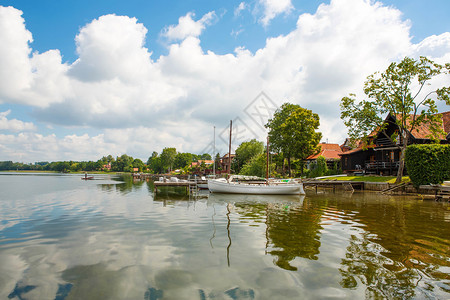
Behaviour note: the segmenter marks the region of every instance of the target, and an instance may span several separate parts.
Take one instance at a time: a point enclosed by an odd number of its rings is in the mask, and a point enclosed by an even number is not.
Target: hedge
[[[419,187],[420,185],[439,184],[446,180],[450,179],[450,145],[432,144],[425,145],[411,145],[407,147],[405,154],[405,163],[410,179],[415,187]]]

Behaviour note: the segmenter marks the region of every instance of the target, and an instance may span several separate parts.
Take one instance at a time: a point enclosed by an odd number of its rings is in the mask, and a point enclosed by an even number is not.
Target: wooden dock
[[[317,194],[318,188],[328,189],[332,189],[334,194],[336,191],[336,189],[341,189],[346,191],[363,190],[364,190],[364,182],[354,181],[332,180],[311,180],[307,181],[303,181],[303,185],[305,188],[308,187],[314,187]]]
[[[154,192],[156,193],[160,187],[185,187],[186,191],[187,194],[191,194],[197,192],[197,182],[193,181],[180,181],[176,182],[168,181],[155,181],[154,183],[153,181],[154,188]]]
[[[434,193],[435,199],[437,201],[445,200],[450,201],[450,186],[440,185],[420,185],[419,188],[419,190],[423,190],[430,191]]]

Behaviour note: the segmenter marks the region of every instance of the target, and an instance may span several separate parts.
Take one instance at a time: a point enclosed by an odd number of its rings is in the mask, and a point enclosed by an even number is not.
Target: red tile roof
[[[445,112],[441,115],[443,115],[443,124],[444,130],[447,134],[450,133],[450,111],[446,112]]]
[[[214,160],[198,160],[197,162],[193,162],[191,163],[191,167],[201,165],[202,161],[203,162],[206,164],[204,165],[210,165],[214,163]]]
[[[429,139],[432,135],[430,124],[425,122],[420,125],[421,126],[416,126],[414,130],[411,131],[411,134],[417,139]],[[448,133],[450,133],[450,111],[446,112],[437,114],[436,115],[440,116],[441,122],[442,122],[440,125],[441,129],[447,134],[438,134],[438,138],[442,140],[445,140]],[[410,127],[410,123],[413,118],[413,114],[412,116],[411,114],[407,120],[407,126]]]
[[[314,160],[318,158],[319,156],[323,156],[326,159],[340,159],[340,158],[339,154],[343,153],[341,147],[337,144],[320,143],[319,145],[321,148],[319,153],[308,157],[307,160]]]

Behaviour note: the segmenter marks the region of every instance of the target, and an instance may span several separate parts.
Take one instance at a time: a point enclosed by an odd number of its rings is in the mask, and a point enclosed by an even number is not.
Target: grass
[[[350,181],[354,181],[373,182],[380,182],[395,183],[397,177],[393,176],[338,176],[336,177],[328,177],[321,180],[333,180]],[[402,183],[405,182],[409,182],[410,180],[408,176],[404,176],[403,178],[402,176]]]

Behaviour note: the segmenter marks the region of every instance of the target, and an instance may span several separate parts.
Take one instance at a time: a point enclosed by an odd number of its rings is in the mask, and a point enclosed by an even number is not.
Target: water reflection
[[[342,261],[340,270],[342,277],[341,285],[346,288],[354,288],[360,284],[368,285],[368,294],[372,297],[403,298],[411,298],[418,295],[434,298],[433,293],[450,292],[449,252],[450,246],[449,234],[450,224],[444,220],[449,213],[448,204],[440,203],[434,203],[432,207],[420,201],[396,197],[382,201],[372,202],[366,201],[355,203],[351,206],[347,203],[335,202],[336,208],[342,210],[344,214],[354,209],[354,205],[358,206],[358,212],[355,217],[358,218],[358,227],[365,228],[357,234],[351,235],[346,255]]]
[[[16,180],[6,176],[8,185],[0,183],[5,192],[0,198],[0,299],[290,299],[307,298],[447,298],[450,294],[450,268],[449,249],[450,209],[448,203],[425,202],[410,198],[380,196],[368,193],[308,195],[304,197],[288,196],[262,196],[210,194],[208,198],[193,199],[185,196],[183,191],[171,191],[153,197],[151,182],[136,182],[123,177],[96,182],[83,182],[78,176],[40,177],[35,180],[32,176]],[[48,185],[31,191],[22,191],[43,183]]]

